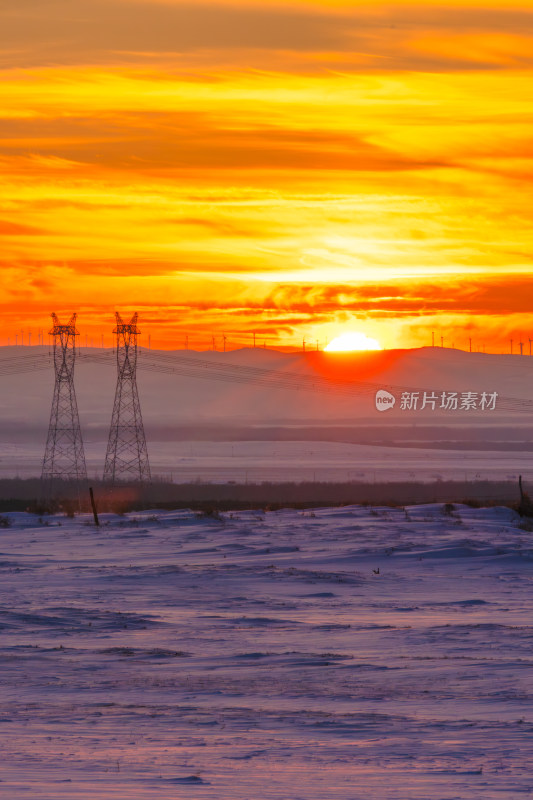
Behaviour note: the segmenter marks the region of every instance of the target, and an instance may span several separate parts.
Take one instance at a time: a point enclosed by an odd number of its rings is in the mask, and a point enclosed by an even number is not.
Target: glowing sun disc
[[[332,340],[325,348],[325,351],[330,352],[376,350],[381,350],[382,348],[379,342],[375,339],[366,336],[365,334],[357,332],[345,332]]]

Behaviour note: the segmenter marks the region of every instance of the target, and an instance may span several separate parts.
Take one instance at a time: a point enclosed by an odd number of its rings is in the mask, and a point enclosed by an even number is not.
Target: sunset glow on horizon
[[[214,0],[194,4],[173,0],[82,0],[75,5],[59,0],[53,5],[26,4],[0,10],[1,203],[0,220],[3,316],[0,345],[21,330],[48,329],[51,310],[64,317],[78,311],[80,332],[97,342],[112,329],[114,311],[139,312],[141,329],[157,347],[180,347],[186,339],[208,345],[214,335],[244,346],[257,337],[271,346],[297,346],[304,340],[325,343],[342,331],[364,329],[387,348],[429,345],[432,331],[466,349],[468,340],[496,351],[533,334],[530,325],[533,238],[528,201],[533,161],[530,90],[533,66],[533,3],[470,2],[360,3],[295,0],[289,3]]]
[[[336,337],[324,348],[325,352],[347,352],[356,351],[381,350],[382,348],[378,341],[359,332],[348,331]]]

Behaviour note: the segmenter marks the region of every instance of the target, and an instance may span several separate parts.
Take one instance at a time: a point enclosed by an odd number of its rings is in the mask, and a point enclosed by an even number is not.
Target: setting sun
[[[375,339],[367,337],[365,334],[358,332],[345,332],[332,340],[325,348],[325,351],[330,352],[350,351],[373,350],[381,350],[382,348],[379,342]]]

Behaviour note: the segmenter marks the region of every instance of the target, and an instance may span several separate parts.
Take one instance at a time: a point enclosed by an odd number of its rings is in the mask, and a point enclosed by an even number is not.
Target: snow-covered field
[[[237,512],[205,517],[190,511],[104,516],[99,530],[84,516],[72,519],[8,513],[10,527],[0,528],[1,679],[0,797],[10,798],[113,800],[204,798],[212,800],[413,800],[514,799],[533,795],[533,535],[511,510],[429,505],[399,509],[350,507],[309,511]]]
[[[156,441],[148,444],[152,474],[176,483],[201,482],[223,483],[324,481],[329,482],[361,481],[365,482],[458,480],[467,482],[477,480],[516,481],[520,473],[526,482],[533,481],[533,465],[530,451],[510,451],[440,450],[420,447],[414,448],[317,441],[264,441],[222,442],[197,441],[164,442]],[[0,478],[36,476],[40,474],[43,453],[30,443],[13,444],[5,441],[2,445],[0,459]],[[90,476],[102,476],[106,442],[88,442],[85,447],[87,467]]]

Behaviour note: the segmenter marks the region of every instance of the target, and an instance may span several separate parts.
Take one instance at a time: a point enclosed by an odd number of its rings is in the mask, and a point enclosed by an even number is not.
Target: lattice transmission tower
[[[134,314],[129,323],[124,323],[119,313],[116,313],[116,327],[113,332],[116,336],[118,376],[104,471],[104,480],[113,483],[117,480],[136,480],[142,482],[150,482],[151,476],[136,379],[137,353],[137,338],[140,332],[137,326],[138,314]]]
[[[56,479],[67,480],[84,480],[87,476],[85,458],[74,385],[74,369],[76,353],[76,338],[79,334],[76,328],[76,314],[74,313],[66,326],[59,323],[57,315],[52,313],[53,327],[49,333],[53,338],[53,348],[55,375],[55,382],[48,434],[42,468],[42,480],[51,483]]]

